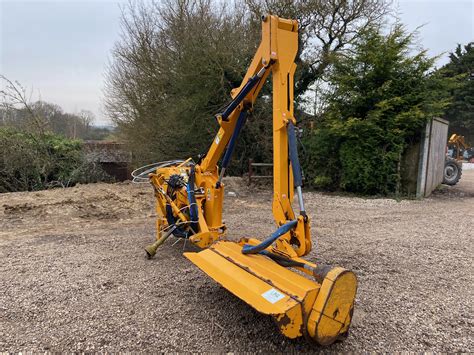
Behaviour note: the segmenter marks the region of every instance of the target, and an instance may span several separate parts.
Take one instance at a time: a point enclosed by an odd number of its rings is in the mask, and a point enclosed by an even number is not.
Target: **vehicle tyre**
[[[447,158],[445,162],[444,170],[443,183],[444,184],[452,186],[457,184],[461,177],[462,173],[462,163],[456,161],[455,159],[451,158]]]

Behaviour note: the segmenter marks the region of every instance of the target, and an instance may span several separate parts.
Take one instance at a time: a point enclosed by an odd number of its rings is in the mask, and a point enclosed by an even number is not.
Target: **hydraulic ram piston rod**
[[[302,192],[302,175],[301,168],[298,156],[297,147],[297,143],[295,131],[295,127],[290,120],[287,127],[288,140],[289,150],[290,159],[293,173],[294,181],[294,185],[296,188],[300,211],[300,214],[304,215],[306,214]]]

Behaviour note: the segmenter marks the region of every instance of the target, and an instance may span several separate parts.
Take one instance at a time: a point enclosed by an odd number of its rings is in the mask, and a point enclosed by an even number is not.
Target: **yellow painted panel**
[[[224,258],[210,249],[206,249],[198,253],[183,253],[186,257],[208,275],[235,295],[240,298],[258,311],[265,314],[272,315],[276,315],[283,314],[294,307],[299,303],[280,290],[276,290],[283,296],[277,301],[278,297],[267,299],[262,295],[275,288],[266,282],[249,273],[240,267]]]
[[[316,282],[308,279],[294,272],[287,268],[283,267],[266,257],[258,254],[246,255],[241,252],[242,247],[237,243],[226,241],[219,241],[210,247],[229,261],[230,260],[234,263],[245,269],[249,272],[262,279],[266,280],[277,288],[290,295],[294,296],[301,303],[309,292],[320,287]]]

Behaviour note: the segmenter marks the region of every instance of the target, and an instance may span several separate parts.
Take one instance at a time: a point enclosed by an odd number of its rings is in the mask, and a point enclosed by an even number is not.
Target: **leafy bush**
[[[318,129],[303,139],[303,144],[304,148],[302,158],[302,163],[304,170],[306,184],[318,188],[329,190],[334,190],[338,188],[339,175],[340,171],[339,151],[340,139],[337,135],[333,134],[331,130],[327,129]]]
[[[80,141],[67,139],[50,133],[46,134],[34,134],[7,128],[0,128],[0,192],[6,192],[43,189],[55,186],[71,186],[79,182],[84,183],[93,182],[107,178],[104,172],[96,164],[86,161],[82,152]]]
[[[305,144],[309,152],[304,165],[308,184],[317,187],[337,189],[366,194],[387,194],[398,193],[400,189],[400,166],[403,154],[410,141],[416,143],[427,120],[442,113],[449,103],[448,89],[453,84],[450,79],[443,78],[436,72],[430,73],[434,60],[426,57],[424,51],[411,57],[409,53],[413,39],[411,35],[405,34],[401,26],[396,26],[392,32],[385,36],[376,29],[367,30],[354,45],[351,55],[338,59],[330,78],[334,91],[327,97],[329,106],[318,128],[305,138]]]

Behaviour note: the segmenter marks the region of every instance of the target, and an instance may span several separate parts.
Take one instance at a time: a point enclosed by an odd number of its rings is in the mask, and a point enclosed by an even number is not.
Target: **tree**
[[[358,37],[358,31],[369,25],[381,22],[389,7],[389,2],[384,0],[322,1],[274,1],[240,0],[230,3],[209,0],[169,0],[162,3],[131,2],[124,10],[122,18],[122,37],[112,52],[113,60],[109,67],[106,88],[106,109],[109,115],[118,126],[123,138],[140,161],[161,160],[204,153],[217,128],[213,116],[229,99],[229,91],[240,84],[260,39],[260,15],[265,12],[298,19],[300,24],[300,49],[296,82],[297,103],[303,103],[305,93],[332,63],[333,57]],[[263,99],[258,101],[252,117],[243,131],[241,141],[234,154],[242,167],[247,156],[262,161],[271,159],[272,148],[271,137],[271,100]],[[262,97],[269,93],[268,87],[264,87]]]
[[[106,109],[113,121],[117,123],[123,137],[140,161],[174,158],[178,156],[195,155],[203,152],[215,133],[217,127],[213,116],[228,99],[231,88],[238,86],[257,44],[257,38],[253,37],[255,32],[247,32],[244,11],[236,5],[231,12],[225,4],[211,4],[211,0],[196,1],[167,1],[163,3],[129,3],[122,18],[122,39],[113,50],[114,61],[109,67],[106,89]]]
[[[442,75],[459,79],[459,85],[452,90],[453,102],[446,112],[444,117],[450,121],[450,126],[449,128],[450,134],[455,133],[466,136],[470,144],[474,144],[474,41],[462,47],[459,43],[454,52],[450,53],[450,62],[443,67],[440,71]]]
[[[87,159],[82,150],[82,141],[68,138],[85,137],[93,131],[90,126],[94,115],[88,111],[81,111],[79,115],[66,113],[57,105],[41,101],[31,102],[31,97],[20,83],[12,81],[0,75],[1,88],[0,93],[0,193],[7,192],[42,189],[59,186],[65,187],[80,183],[110,180],[97,163]]]
[[[91,126],[95,119],[93,112],[82,110],[77,114],[66,113],[59,105],[42,101],[33,101],[30,94],[28,95],[26,89],[19,83],[0,75],[0,81],[2,85],[0,92],[0,126],[14,127],[19,130],[31,133],[40,134],[53,133],[61,135],[68,138],[93,139],[103,139],[109,132],[106,130]]]
[[[315,82],[323,77],[327,70],[333,63],[337,53],[344,51],[357,39],[363,31],[371,26],[378,25],[382,23],[391,10],[391,1],[387,0],[331,0],[327,1],[317,0],[296,0],[292,1],[272,0],[245,0],[251,11],[259,17],[266,13],[275,14],[282,17],[297,19],[299,26],[299,50],[296,61],[298,66],[295,83],[296,82],[295,95],[299,100]]]
[[[2,124],[12,123],[18,125],[20,125],[25,129],[35,132],[44,133],[46,129],[47,123],[45,119],[35,110],[31,103],[31,95],[28,96],[25,88],[17,81],[13,81],[2,75],[0,75],[0,81],[2,84],[2,88],[0,91],[0,108],[2,108]]]
[[[335,64],[330,79],[335,89],[328,97],[329,105],[321,127],[307,139],[311,154],[307,158],[307,175],[311,183],[366,194],[391,194],[400,192],[400,163],[406,146],[420,138],[420,133],[428,119],[442,114],[451,101],[447,91],[451,84],[451,80],[444,78],[437,72],[432,71],[435,58],[427,58],[425,51],[410,55],[414,39],[413,34],[406,34],[402,26],[396,25],[388,35],[383,35],[379,28],[370,28],[364,31],[354,43],[350,55],[341,56]]]

